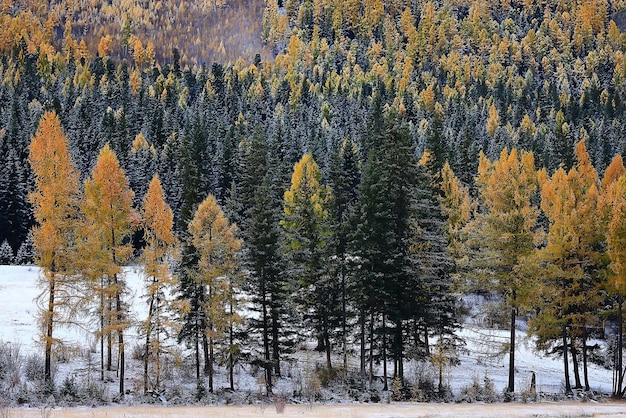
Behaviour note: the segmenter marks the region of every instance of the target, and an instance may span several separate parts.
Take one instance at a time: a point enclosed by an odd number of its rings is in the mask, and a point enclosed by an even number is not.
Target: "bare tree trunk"
[[[575,380],[575,384],[574,389],[582,389],[582,385],[580,377],[578,357],[578,350],[575,343],[573,338],[571,338],[570,349],[572,359],[574,376]]]
[[[582,348],[583,367],[584,381],[585,391],[589,391],[590,387],[588,373],[588,355],[587,338],[588,338],[586,325],[583,327]]]
[[[280,326],[279,321],[279,317],[277,309],[275,305],[276,302],[272,300],[271,303],[272,331],[272,359],[274,368],[274,372],[276,376],[281,377],[280,358],[280,352],[279,329]]]
[[[150,343],[151,331],[152,325],[151,327],[152,316],[154,305],[154,298],[151,297],[150,302],[147,321],[146,337],[146,341],[144,353],[144,396],[148,391],[148,371],[150,352]]]
[[[623,397],[626,389],[623,389],[624,374],[623,363],[623,300],[620,295],[618,302],[618,330],[619,328],[618,337],[618,345],[617,349],[618,355],[618,380],[617,393],[621,397]]]
[[[229,323],[229,377],[230,389],[234,392],[234,358],[233,354],[234,346],[233,318],[233,308],[232,293],[231,293],[230,297],[229,316],[230,314]],[[232,292],[232,287],[230,291]]]
[[[46,326],[45,354],[44,375],[45,382],[50,382],[52,380],[51,369],[51,360],[53,336],[54,309],[55,295],[56,275],[54,271],[51,271],[51,277],[49,280],[49,289],[48,307],[47,311],[44,315]]]
[[[272,371],[270,351],[269,340],[269,335],[270,331],[269,326],[269,321],[267,309],[268,309],[267,305],[265,283],[265,278],[262,270],[261,274],[262,278],[261,287],[262,313],[263,342],[264,358],[264,362],[266,390],[269,396],[272,392]]]
[[[368,358],[369,364],[369,386],[371,390],[373,381],[373,364],[374,332],[374,313],[372,309],[370,320],[369,329],[369,360]]]
[[[123,319],[122,315],[121,296],[118,290],[116,297],[117,322],[118,332],[118,346],[120,361],[119,374],[120,378],[120,382],[119,386],[121,399],[124,397],[124,389],[125,367],[125,357],[124,342],[122,325],[121,324]],[[117,285],[117,279],[115,276],[115,281]]]
[[[361,310],[359,319],[360,327],[360,368],[361,374],[364,378],[366,374],[366,364],[365,360],[366,356],[365,339],[365,313]]]
[[[210,371],[210,362],[209,349],[209,345],[208,340],[205,333],[203,331],[203,342],[202,340],[203,345],[204,363],[204,367],[203,371],[205,376],[208,376]],[[204,326],[203,329],[204,331]]]
[[[196,321],[195,340],[195,351],[196,373],[196,378],[199,383],[200,380],[200,352],[199,341],[198,328],[199,326],[197,317],[196,316],[195,323]]]
[[[509,359],[509,370],[507,392],[512,393],[515,391],[515,358],[516,330],[515,326],[516,322],[516,315],[517,311],[515,307],[511,307],[510,330],[510,336]]]
[[[566,394],[571,394],[572,390],[570,382],[569,369],[568,353],[567,332],[566,325],[562,325],[562,338],[563,348],[564,370],[566,390]]]
[[[104,295],[102,292],[104,285],[104,276],[101,279],[101,287],[100,292],[101,290],[100,301],[100,367],[101,381],[104,381],[104,326],[105,322],[104,313]]]
[[[382,341],[383,371],[383,378],[384,382],[383,386],[383,390],[386,391],[388,390],[388,382],[387,359],[387,343],[386,320],[386,315],[383,309],[382,320],[383,331],[382,333],[383,343]]]
[[[209,392],[212,393],[214,392],[213,376],[214,372],[214,342],[212,337],[209,337],[209,375],[208,374],[209,380]],[[210,326],[211,330],[212,330],[212,325]]]

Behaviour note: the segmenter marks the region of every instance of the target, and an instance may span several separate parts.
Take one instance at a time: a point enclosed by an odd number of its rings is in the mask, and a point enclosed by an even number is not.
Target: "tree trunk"
[[[107,359],[106,370],[111,372],[112,368],[112,333],[110,328],[112,317],[112,302],[109,296],[106,305],[107,303],[107,311],[109,318],[109,323],[108,321],[109,329],[107,332]],[[108,279],[108,284],[110,287],[110,279]]]
[[[403,331],[402,322],[398,320],[396,331],[396,341],[397,349],[396,356],[398,365],[397,368],[397,376],[404,384],[404,375],[403,352]]]
[[[369,364],[369,386],[371,390],[373,381],[373,364],[374,332],[374,313],[372,309],[370,320],[369,329],[369,360],[368,358]]]
[[[569,368],[568,353],[567,332],[566,325],[562,325],[562,334],[563,352],[564,368],[565,382],[565,386],[566,394],[572,394],[571,384],[570,383]]]
[[[585,391],[589,391],[590,387],[588,373],[588,357],[587,353],[588,349],[587,344],[587,330],[586,326],[583,327],[582,346],[583,367],[584,381]]]
[[[214,392],[213,376],[214,372],[213,368],[214,364],[214,342],[212,337],[209,337],[209,375],[208,374],[209,380],[209,392],[212,393]],[[210,328],[212,331],[212,324]]]
[[[209,376],[210,367],[209,346],[208,340],[205,333],[204,332],[204,327],[202,327],[202,333],[203,331],[202,339],[204,359],[204,367],[203,371],[205,376]]]
[[[279,377],[281,376],[280,359],[280,352],[279,329],[279,317],[277,308],[272,300],[271,310],[272,322],[272,360],[274,368],[274,374]]]
[[[230,296],[229,316],[230,314],[229,323],[229,376],[230,390],[234,392],[234,358],[233,354],[234,346],[233,318],[233,306],[232,293]]]
[[[365,363],[366,356],[365,339],[365,314],[363,310],[361,310],[359,319],[360,327],[360,368],[361,374],[364,378],[366,374],[366,361]]]
[[[575,380],[575,384],[574,389],[582,389],[582,385],[580,377],[578,357],[578,350],[575,343],[572,337],[570,346],[570,350],[572,358],[574,376]]]
[[[329,335],[328,322],[326,311],[324,309],[323,322],[323,336],[325,348],[326,358],[326,366],[328,371],[330,372],[332,368],[331,357],[331,347]]]
[[[512,393],[516,390],[514,388],[515,384],[515,364],[516,326],[515,328],[516,320],[516,315],[517,311],[515,307],[511,307],[510,330],[510,338],[509,361],[509,368],[508,381],[507,392]]]
[[[49,292],[48,309],[45,315],[46,330],[45,351],[44,378],[46,382],[50,382],[52,380],[51,369],[51,360],[53,336],[54,309],[55,297],[55,290],[56,280],[54,270],[51,273],[51,278],[49,281]]]
[[[388,391],[388,382],[387,359],[387,343],[386,320],[386,316],[383,310],[382,319],[382,325],[383,329],[382,336],[383,339],[382,344],[383,378],[384,383],[383,384],[383,391]]]
[[[101,381],[104,381],[104,325],[105,321],[104,314],[104,295],[105,294],[101,293],[100,298],[100,367]],[[104,285],[104,276],[101,280],[101,287],[100,291],[102,292]]]
[[[125,397],[124,396],[124,389],[125,367],[125,357],[124,342],[122,324],[122,315],[121,296],[118,290],[116,296],[117,323],[118,331],[118,348],[120,360],[119,372],[120,380],[120,386],[119,384],[121,398]],[[117,279],[115,276],[115,282],[117,285]]]
[[[199,326],[197,317],[196,315],[195,324],[195,351],[196,373],[196,378],[199,383],[200,380],[200,354],[199,339],[198,330]]]
[[[272,394],[272,371],[270,351],[269,340],[269,321],[267,309],[267,297],[265,287],[265,278],[262,270],[261,275],[261,289],[262,311],[263,346],[264,354],[264,358],[265,380],[267,395]]]
[[[617,368],[618,372],[617,385],[617,392],[622,398],[626,389],[622,389],[624,382],[624,370],[623,366],[624,352],[624,313],[623,308],[624,304],[624,300],[620,295],[617,305],[617,320],[619,321],[618,325],[617,344]]]
[[[154,306],[154,299],[155,298],[151,297],[149,306],[148,317],[146,321],[147,325],[146,332],[146,341],[144,355],[144,395],[146,395],[148,391],[148,374],[150,351],[150,341],[152,325],[151,325]]]
[[[343,363],[344,375],[347,376],[348,365],[347,360],[347,318],[346,283],[346,275],[344,263],[345,255],[342,255],[341,275],[342,291],[342,336],[343,358]]]

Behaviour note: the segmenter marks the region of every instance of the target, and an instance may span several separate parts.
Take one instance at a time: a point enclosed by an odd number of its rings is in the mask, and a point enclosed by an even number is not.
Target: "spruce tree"
[[[328,251],[327,242],[330,233],[328,221],[328,208],[329,188],[321,183],[321,172],[310,154],[305,154],[294,167],[290,189],[284,193],[284,218],[281,222],[284,235],[286,253],[290,267],[288,272],[292,281],[293,290],[297,301],[302,307],[304,318],[310,325],[318,342],[316,349],[326,353],[326,366],[330,371],[332,367],[331,358],[331,329],[334,315],[336,315],[336,294],[329,277],[326,264],[324,260]]]
[[[283,269],[280,245],[280,200],[271,184],[268,151],[268,145],[262,132],[256,130],[251,139],[240,144],[240,184],[239,191],[242,225],[241,230],[244,248],[244,264],[249,271],[250,276],[249,287],[255,309],[259,312],[259,320],[251,318],[250,325],[261,332],[262,350],[260,361],[265,371],[266,392],[271,393],[273,385],[273,375],[280,376],[280,355],[290,348],[283,345],[288,339],[283,324],[286,311],[284,307],[285,291],[285,281],[282,274]]]

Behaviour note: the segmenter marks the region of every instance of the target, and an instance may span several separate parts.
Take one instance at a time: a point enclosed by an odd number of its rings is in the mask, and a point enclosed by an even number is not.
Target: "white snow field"
[[[352,403],[350,399],[333,399],[340,405],[287,405],[284,416],[337,417],[468,416],[626,416],[626,403],[556,403],[542,402],[530,404],[413,404],[409,403],[365,405]],[[38,340],[37,311],[36,299],[40,292],[37,282],[39,270],[36,266],[0,266],[0,341],[20,347],[20,354],[43,352]],[[466,324],[460,334],[466,341],[466,352],[460,356],[460,365],[446,369],[445,377],[455,396],[474,381],[482,383],[486,376],[490,379],[496,392],[500,393],[506,385],[508,374],[508,356],[494,355],[500,349],[498,342],[506,342],[509,332],[483,329],[474,324]],[[49,410],[45,416],[125,416],[129,417],[156,416],[188,416],[195,415],[228,416],[276,415],[273,405],[250,405],[246,406],[196,407],[171,407],[156,409],[152,406],[138,407],[107,407],[92,409]],[[544,357],[533,349],[533,340],[522,331],[517,331],[518,344],[516,355],[516,392],[528,389],[532,371],[536,374],[537,392],[563,393],[563,364],[561,359]],[[147,307],[142,297],[143,279],[139,268],[127,267],[126,279],[130,289],[131,313],[135,320],[143,319]],[[55,331],[55,335],[64,339],[68,345],[86,351],[95,346],[94,338],[89,332],[74,328]],[[590,364],[589,375],[592,391],[610,394],[612,385],[612,371]],[[236,375],[236,388],[242,391],[258,392],[260,385],[245,366]],[[304,370],[293,370],[292,377],[278,380],[275,393],[290,393],[296,384],[297,376],[302,376]],[[310,350],[299,352],[301,368],[324,362],[323,354]],[[6,415],[0,409],[0,416],[42,416],[42,412],[34,409],[10,409]],[[129,360],[127,374],[129,381],[141,379],[141,366],[138,361]],[[57,382],[79,365],[70,361],[58,366]],[[228,387],[226,371],[219,368],[215,379],[216,389]],[[135,327],[125,334],[128,347],[133,347],[137,340],[137,331]],[[407,362],[405,376],[415,375],[418,371],[415,364]],[[110,391],[114,394],[117,383],[113,377]]]

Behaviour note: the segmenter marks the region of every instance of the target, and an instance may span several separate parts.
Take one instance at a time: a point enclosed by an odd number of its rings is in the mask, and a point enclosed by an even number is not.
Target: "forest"
[[[350,355],[358,358],[358,376],[371,384],[378,364],[383,366],[384,390],[403,388],[405,362],[428,360],[441,365],[454,363],[463,346],[461,297],[469,294],[492,295],[501,305],[490,314],[494,326],[510,330],[507,396],[515,397],[515,323],[523,317],[540,350],[562,357],[566,394],[575,389],[590,390],[587,363],[598,360],[598,338],[607,348],[614,373],[613,396],[625,397],[622,330],[626,275],[626,173],[621,156],[626,148],[626,35],[620,27],[624,1],[400,0],[310,0],[214,2],[156,1],[117,2],[29,1],[2,0],[0,10],[0,263],[36,263],[42,270],[41,342],[45,353],[45,380],[52,383],[56,326],[89,313],[88,327],[98,339],[101,376],[119,359],[119,394],[124,397],[124,336],[130,325],[126,313],[123,267],[132,262],[143,266],[149,315],[142,323],[145,392],[161,390],[161,366],[170,353],[166,341],[184,345],[194,360],[198,389],[213,391],[213,373],[218,361],[232,373],[235,362],[248,362],[263,370],[267,394],[281,375],[281,365],[302,339],[312,339],[325,355],[325,378],[340,378]],[[226,53],[221,38],[237,43],[238,22],[252,21],[256,15],[259,23],[245,27],[258,32],[242,35],[245,52]],[[207,42],[207,22],[220,23],[230,21]],[[445,391],[441,378],[431,394],[434,400]],[[611,338],[604,336],[607,322],[614,328]],[[256,313],[244,320],[243,310]]]

